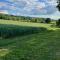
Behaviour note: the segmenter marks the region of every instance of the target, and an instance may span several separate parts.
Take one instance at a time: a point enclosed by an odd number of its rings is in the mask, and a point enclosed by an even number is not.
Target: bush
[[[56,26],[60,27],[60,18],[57,22],[56,20]]]
[[[50,23],[51,21],[50,17],[49,19],[48,17],[45,21],[45,23]]]

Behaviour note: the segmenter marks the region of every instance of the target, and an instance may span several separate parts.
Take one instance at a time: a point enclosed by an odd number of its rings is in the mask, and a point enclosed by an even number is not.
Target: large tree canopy
[[[57,4],[58,2],[57,7],[60,12],[60,0],[57,0]]]

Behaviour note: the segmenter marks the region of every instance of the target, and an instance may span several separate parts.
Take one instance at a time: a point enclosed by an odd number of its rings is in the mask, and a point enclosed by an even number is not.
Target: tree
[[[60,12],[60,0],[57,0],[57,4],[58,2],[57,7]]]
[[[51,19],[50,18],[46,18],[45,23],[50,23],[51,21]]]
[[[60,27],[60,18],[57,22],[56,20],[56,26]]]

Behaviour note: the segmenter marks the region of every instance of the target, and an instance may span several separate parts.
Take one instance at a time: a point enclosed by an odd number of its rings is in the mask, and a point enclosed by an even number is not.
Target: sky
[[[59,19],[60,17],[60,13],[56,7],[57,3],[57,1],[55,0],[0,0],[0,13],[8,14],[17,15],[22,16],[20,15],[25,16],[37,17],[41,17],[48,18],[48,17],[54,19]]]

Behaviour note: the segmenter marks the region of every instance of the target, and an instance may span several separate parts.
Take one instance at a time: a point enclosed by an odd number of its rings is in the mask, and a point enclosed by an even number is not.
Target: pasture
[[[52,24],[37,23],[30,23],[32,22],[29,23],[25,22],[15,21],[9,20],[11,21],[5,20],[0,20],[0,60],[60,60],[60,28],[52,27],[51,26]]]

